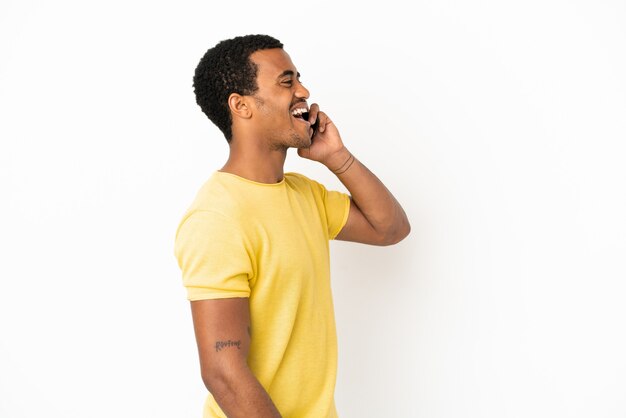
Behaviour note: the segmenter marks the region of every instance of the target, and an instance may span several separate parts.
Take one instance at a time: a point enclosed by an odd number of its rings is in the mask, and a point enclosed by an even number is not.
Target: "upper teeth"
[[[305,108],[295,108],[297,109],[293,110],[292,115],[297,116],[302,115],[302,113],[305,113],[309,111]]]

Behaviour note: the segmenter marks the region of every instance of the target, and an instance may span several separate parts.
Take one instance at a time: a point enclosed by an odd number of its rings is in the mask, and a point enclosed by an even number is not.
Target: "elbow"
[[[233,393],[233,385],[235,370],[223,367],[214,367],[206,370],[202,370],[201,374],[202,380],[207,390],[217,399]]]
[[[410,224],[406,216],[401,223],[397,227],[392,229],[389,233],[385,234],[385,235],[381,243],[382,246],[387,246],[394,245],[400,242],[406,238],[410,234],[411,228]]]
[[[204,384],[207,390],[212,394],[219,393],[225,391],[228,386],[228,380],[224,373],[222,373],[216,370],[204,371],[204,369],[201,373],[201,377]]]

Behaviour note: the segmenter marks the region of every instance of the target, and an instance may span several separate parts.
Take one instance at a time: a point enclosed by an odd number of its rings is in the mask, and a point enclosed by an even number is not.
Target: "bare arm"
[[[351,198],[350,212],[346,224],[336,238],[339,240],[352,241],[376,245],[392,245],[404,239],[410,233],[410,225],[405,212],[393,195],[376,176],[344,147],[342,151],[338,152],[334,160],[327,164],[327,167],[333,171],[350,192]],[[337,168],[345,161],[347,168]]]
[[[228,418],[281,418],[280,414],[267,393],[248,367],[247,358],[250,345],[250,318],[248,298],[230,298],[224,299],[193,301],[191,307],[194,327],[200,360],[202,380]]]
[[[350,153],[341,140],[338,130],[328,116],[324,112],[319,112],[317,104],[312,104],[311,109],[311,120],[315,121],[319,117],[319,127],[313,136],[311,146],[306,149],[299,149],[298,154],[303,157],[318,161],[335,173],[351,194],[351,202],[348,220],[336,239],[376,245],[392,245],[404,239],[410,233],[410,225],[405,212],[396,199],[381,181],[364,165]]]

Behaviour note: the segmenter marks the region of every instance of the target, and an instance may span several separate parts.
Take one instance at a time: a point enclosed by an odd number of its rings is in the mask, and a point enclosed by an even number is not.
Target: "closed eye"
[[[282,84],[289,85],[287,86],[292,86],[293,84],[293,80],[286,80],[282,81]],[[301,85],[302,83],[298,77],[298,81]]]

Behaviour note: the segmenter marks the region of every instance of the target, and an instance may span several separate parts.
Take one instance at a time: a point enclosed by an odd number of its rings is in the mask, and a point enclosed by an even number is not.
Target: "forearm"
[[[251,417],[260,418],[278,418],[282,417],[266,391],[249,369],[244,365],[233,370],[232,368],[226,372],[222,373],[215,373],[210,377],[204,380],[206,385],[220,407],[224,412],[228,418],[247,418]]]
[[[344,147],[341,151],[336,153],[325,165],[334,173],[349,191],[353,201],[358,207],[372,227],[382,236],[386,237],[388,242],[397,242],[409,234],[410,226],[405,212],[396,199],[383,183],[363,164]]]

